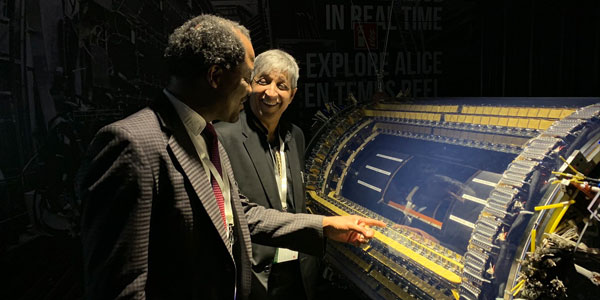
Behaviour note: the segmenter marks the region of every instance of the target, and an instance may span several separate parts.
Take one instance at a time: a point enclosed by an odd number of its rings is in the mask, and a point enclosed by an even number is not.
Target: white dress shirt
[[[166,89],[163,89],[163,92],[173,105],[179,117],[183,123],[187,132],[191,139],[203,166],[210,185],[211,175],[216,178],[224,198],[227,221],[228,224],[232,224],[233,220],[230,198],[231,198],[229,179],[225,170],[222,157],[221,160],[220,158],[222,174],[219,174],[210,159],[205,139],[201,134],[207,123],[203,117],[188,106],[178,99]]]

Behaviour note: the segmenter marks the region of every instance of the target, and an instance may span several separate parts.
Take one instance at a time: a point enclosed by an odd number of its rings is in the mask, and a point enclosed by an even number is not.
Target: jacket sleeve
[[[113,124],[101,129],[92,142],[78,176],[78,189],[82,202],[82,242],[86,299],[145,299],[145,288],[148,271],[148,255],[149,235],[153,188],[153,177],[148,164],[145,159],[143,150],[128,131]]]
[[[282,212],[275,209],[269,209],[251,202],[244,196],[240,194],[241,201],[248,224],[252,242],[268,246],[279,247],[283,247],[313,255],[322,255],[324,251],[323,220],[324,216],[300,213],[294,214],[286,212]]]

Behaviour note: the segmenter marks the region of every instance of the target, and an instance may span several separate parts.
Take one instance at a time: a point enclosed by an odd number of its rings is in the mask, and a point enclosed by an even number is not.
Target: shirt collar
[[[244,109],[246,112],[247,117],[252,124],[261,134],[265,141],[267,141],[268,132],[264,125],[260,121],[254,114],[249,105],[246,105]],[[289,124],[280,118],[280,120],[276,130],[286,144],[291,140],[291,133],[289,130]]]
[[[254,114],[249,105],[245,107],[245,110],[249,120],[257,129],[260,133],[266,137],[268,133],[266,128]]]
[[[192,134],[196,136],[200,135],[206,126],[207,123],[203,117],[180,100],[178,99],[170,92],[165,88],[163,92],[171,102],[187,130]]]

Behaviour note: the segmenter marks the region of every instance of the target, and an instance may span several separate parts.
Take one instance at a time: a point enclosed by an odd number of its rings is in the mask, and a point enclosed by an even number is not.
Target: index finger
[[[359,221],[359,225],[375,226],[379,227],[384,228],[387,226],[384,222],[378,220],[367,218],[361,218]]]

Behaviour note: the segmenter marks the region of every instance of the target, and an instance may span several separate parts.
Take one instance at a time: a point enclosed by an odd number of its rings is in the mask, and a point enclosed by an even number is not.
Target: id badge
[[[274,263],[281,263],[298,259],[298,252],[285,248],[277,248],[274,259]]]

